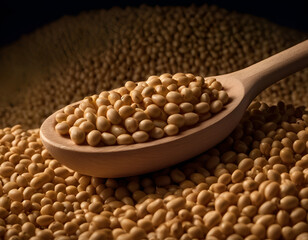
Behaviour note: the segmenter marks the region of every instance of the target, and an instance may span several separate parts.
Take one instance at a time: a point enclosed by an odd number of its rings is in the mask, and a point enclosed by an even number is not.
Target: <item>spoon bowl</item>
[[[63,137],[55,131],[55,127],[56,123],[55,118],[56,112],[47,118],[43,123],[40,129],[40,136],[43,143],[52,156],[68,167],[80,173],[97,177],[109,178],[131,176],[146,173],[164,168],[186,160],[199,154],[213,147],[227,137],[234,129],[241,119],[247,107],[254,98],[264,89],[279,80],[291,74],[308,66],[308,40],[251,66],[239,71],[214,77],[223,85],[229,96],[230,100],[221,112],[214,115],[209,119],[179,133],[178,135],[165,137],[164,138],[143,143],[138,143],[130,145],[121,145],[97,147],[92,147],[88,145],[76,145],[68,138]],[[75,106],[79,102],[70,105]]]

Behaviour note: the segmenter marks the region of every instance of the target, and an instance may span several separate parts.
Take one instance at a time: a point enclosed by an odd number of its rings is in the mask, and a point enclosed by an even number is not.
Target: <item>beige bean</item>
[[[253,235],[257,236],[262,239],[265,238],[266,234],[266,229],[264,225],[260,224],[254,224],[251,228],[250,230],[252,234],[255,234]]]
[[[201,98],[200,96],[200,101],[203,102],[205,102],[209,104],[210,102],[210,97],[208,93],[202,93]]]
[[[69,131],[70,135],[70,137],[75,144],[80,144],[84,143],[85,139],[85,132],[79,128],[77,127],[71,127]]]
[[[221,213],[227,212],[226,211],[228,208],[230,204],[230,203],[227,199],[220,197],[216,199],[215,202],[215,210]]]
[[[296,238],[296,240],[304,240],[308,238],[308,233],[306,232],[299,234]]]
[[[130,117],[126,119],[125,118],[124,125],[127,131],[131,133],[135,132],[138,128],[139,124],[138,126],[138,121],[135,119],[131,117]]]
[[[153,228],[153,224],[150,220],[144,219],[140,219],[139,221],[138,219],[137,225],[143,229],[147,232],[150,232]]]
[[[36,189],[40,188],[46,183],[50,180],[50,176],[46,173],[37,173],[39,174],[35,175],[33,179],[31,180],[30,185],[32,187]]]
[[[130,231],[130,237],[131,235],[132,239],[136,239],[136,240],[140,239],[144,239],[146,238],[146,234],[145,230],[141,228],[136,226],[137,227],[133,227]]]
[[[140,143],[145,142],[149,139],[149,134],[147,132],[143,131],[137,131],[132,134],[133,139],[136,143]]]
[[[127,81],[125,84],[125,87],[130,91],[132,91],[136,86],[136,84],[135,83],[131,81]]]
[[[101,105],[100,107],[99,105],[97,112],[97,116],[101,116],[106,117],[107,111],[108,109],[106,105]]]
[[[172,76],[170,73],[170,76],[167,76],[161,75],[161,79],[162,85],[167,87],[168,86],[172,84],[178,83],[173,79],[172,80]]]
[[[109,121],[108,121],[106,117],[102,116],[98,116],[96,122],[96,126],[97,130],[101,131],[102,132],[108,131],[109,130],[111,125]]]
[[[157,85],[153,88],[155,88],[156,93],[165,97],[168,92],[168,90],[166,86],[161,85]]]
[[[130,95],[132,99],[133,102],[136,103],[141,103],[143,99],[143,98],[140,91],[134,90],[133,89],[130,93]]]
[[[308,232],[308,226],[307,222],[298,222],[297,224],[293,225],[293,231],[295,234],[295,236],[297,236],[303,233]]]
[[[223,107],[223,104],[221,100],[217,100],[213,101],[210,105],[210,111],[213,113],[217,113],[221,111]]]
[[[299,202],[298,198],[297,198],[294,196],[287,196],[283,197],[280,201],[280,208],[285,210],[289,210],[294,208],[298,206]]]
[[[211,228],[217,225],[221,220],[221,216],[219,212],[217,211],[211,211],[207,213],[206,213],[204,217],[203,216],[204,223],[207,228]]]
[[[112,134],[107,132],[104,132],[101,134],[102,138],[102,142],[106,145],[113,145],[115,144],[117,140],[116,136]]]
[[[285,226],[289,224],[290,222],[290,217],[287,211],[283,210],[279,210],[276,217],[277,219],[277,223],[281,225],[281,226]]]
[[[139,129],[142,131],[148,132],[152,130],[155,126],[154,127],[153,121],[152,121],[148,119],[146,119],[142,120],[139,124]]]
[[[174,103],[170,102],[168,103],[164,106],[164,111],[169,115],[176,114],[180,113],[180,109],[178,105]]]
[[[100,131],[96,130],[93,130],[87,134],[86,139],[87,143],[91,146],[96,146],[101,142],[102,138]]]
[[[267,227],[275,222],[275,215],[269,214],[265,214],[267,215],[261,215],[256,222],[256,224],[261,224],[266,227]]]
[[[66,119],[68,115],[69,114],[67,114],[63,112],[58,112],[55,117],[56,121],[59,123],[60,123],[66,120]]]
[[[280,156],[283,162],[286,163],[293,163],[294,161],[293,153],[291,149],[292,148],[286,147],[282,149],[281,148],[280,155]]]
[[[267,200],[269,200],[275,197],[279,196],[280,190],[279,184],[276,182],[272,182],[270,183],[265,187],[264,191],[264,195]]]
[[[193,112],[194,108],[193,104],[192,104],[188,102],[184,102],[179,105],[180,111],[182,113],[188,113]]]
[[[218,100],[220,100],[223,104],[224,105],[228,103],[229,99],[229,97],[226,91],[222,90],[221,89],[218,93]]]
[[[139,110],[137,111],[133,114],[133,118],[137,121],[138,121],[138,123],[145,119],[149,119],[149,116],[144,112]]]
[[[121,116],[120,115],[116,110],[111,108],[112,109],[108,109],[106,115],[107,119],[113,124],[120,124],[122,120]]]
[[[154,104],[149,104],[151,105],[148,105],[145,111],[146,114],[152,118],[156,118],[156,119],[160,117],[161,115],[161,111],[160,107]]]
[[[165,219],[167,212],[165,209],[159,209],[155,211],[152,218],[152,223],[154,227],[156,227],[163,223],[165,220]]]
[[[176,198],[170,201],[166,204],[166,207],[168,210],[171,209],[176,212],[183,208],[184,208],[186,202],[184,198],[180,197],[179,197],[177,198]]]
[[[150,86],[154,87],[154,86],[162,84],[161,83],[161,81],[158,76],[151,76],[147,79],[146,83]]]
[[[63,121],[62,121],[56,125],[55,128],[58,133],[64,135],[69,133],[69,130],[70,126],[67,122]]]
[[[250,233],[250,229],[246,224],[240,223],[238,223],[233,226],[234,232],[238,234],[243,237],[247,237],[251,232]]]
[[[66,119],[66,121],[70,126],[74,126],[73,125],[78,118],[76,115],[72,114],[68,115],[68,117]]]
[[[204,234],[204,232],[203,232],[201,227],[199,226],[194,226],[190,227],[187,231],[187,233],[191,238],[195,238],[199,239],[203,238]]]
[[[163,200],[161,199],[157,199],[155,200],[148,205],[146,209],[147,209],[148,212],[153,214],[155,212],[163,206]]]
[[[101,97],[100,97],[96,99],[96,104],[98,107],[98,108],[102,106],[106,106],[110,105],[110,101],[108,99]],[[107,108],[106,109],[107,111]]]
[[[165,135],[171,136],[175,135],[179,132],[179,128],[175,125],[173,124],[169,124],[164,127],[164,132],[167,134]]]
[[[179,114],[173,114],[169,116],[167,120],[167,122],[169,125],[172,124],[178,127],[179,128],[183,127],[185,123],[185,119],[183,115]]]
[[[166,99],[169,103],[174,103],[178,105],[183,101],[183,99],[180,93],[176,91],[170,91],[168,94],[167,92]]]
[[[254,163],[252,159],[248,158],[246,158],[241,161],[240,162],[238,166],[239,169],[244,172],[249,170],[253,167]]]
[[[163,107],[167,102],[166,98],[163,96],[159,94],[153,94],[151,98],[152,98],[153,103],[160,107]]]
[[[83,121],[79,126],[80,129],[86,133],[88,133],[96,128],[95,127],[95,126],[92,122],[88,121]]]
[[[158,139],[163,137],[165,133],[164,130],[158,127],[154,127],[149,133],[151,138]]]
[[[152,86],[148,86],[146,87],[142,90],[141,95],[144,97],[150,97],[154,94],[155,90]]]
[[[305,219],[307,215],[307,211],[304,209],[300,207],[293,209],[291,213],[290,214],[290,218],[293,224],[295,224],[301,221],[305,221]]]
[[[281,233],[282,237],[287,240],[290,240],[295,238],[295,234],[292,228],[293,227],[287,226],[286,226],[282,228]]]
[[[191,126],[196,124],[199,120],[199,115],[195,113],[189,112],[190,113],[185,113],[184,116],[184,122],[186,126]]]
[[[135,222],[129,219],[123,219],[120,223],[122,228],[127,232],[128,232],[134,227],[137,225]]]
[[[118,93],[114,91],[111,91],[108,96],[108,99],[111,104],[114,105],[116,101],[121,99],[121,95]]]
[[[210,107],[208,103],[206,102],[199,102],[201,103],[197,103],[194,107],[195,112],[199,114],[204,114],[210,111]]]
[[[126,145],[133,144],[134,142],[134,140],[132,136],[128,134],[119,134],[121,135],[117,136],[117,143],[120,145]]]
[[[180,93],[184,101],[188,102],[191,101],[194,96],[193,91],[191,89],[187,88],[182,88],[184,89],[181,89]]]
[[[95,113],[89,112],[85,112],[84,114],[84,118],[88,121],[95,125],[96,121],[96,117]]]
[[[36,220],[36,222],[39,226],[44,227],[46,227],[54,221],[54,218],[52,216],[48,215],[40,215],[42,216],[38,216]]]
[[[159,120],[153,120],[153,123],[155,127],[164,128],[167,124],[165,121]]]
[[[126,134],[126,130],[120,125],[112,125],[110,129],[110,133],[111,133],[115,136],[117,137],[122,134]]]
[[[277,208],[274,202],[270,201],[267,201],[263,203],[259,208],[258,213],[263,215],[267,214],[271,214],[275,212]]]

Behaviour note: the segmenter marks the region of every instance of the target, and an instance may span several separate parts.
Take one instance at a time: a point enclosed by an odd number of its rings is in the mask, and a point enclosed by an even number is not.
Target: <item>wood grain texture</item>
[[[223,110],[209,119],[199,124],[194,127],[181,132],[177,135],[147,142],[130,145],[124,145],[97,147],[93,147],[86,145],[76,145],[69,139],[61,136],[55,130],[55,113],[46,119],[42,125],[40,131],[40,136],[43,143],[52,156],[68,167],[80,173],[97,177],[108,177],[108,178],[129,176],[141,174],[161,169],[186,160],[199,154],[216,145],[229,135],[238,124],[250,102],[264,89],[279,80],[303,68],[308,66],[308,40],[240,71],[216,77],[222,84],[229,95],[230,101]]]

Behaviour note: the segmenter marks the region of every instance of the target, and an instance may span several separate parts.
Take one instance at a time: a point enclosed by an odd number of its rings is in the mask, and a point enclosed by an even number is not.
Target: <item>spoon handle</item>
[[[248,67],[230,74],[232,76],[236,78],[241,81],[244,86],[246,96],[249,102],[251,101],[263,90],[274,83],[308,66],[308,39],[298,44],[281,52]]]

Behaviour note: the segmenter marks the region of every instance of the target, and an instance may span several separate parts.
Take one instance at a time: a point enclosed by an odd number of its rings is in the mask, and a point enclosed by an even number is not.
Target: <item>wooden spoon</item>
[[[226,105],[224,110],[215,115],[209,119],[187,130],[181,132],[177,135],[147,142],[129,145],[119,145],[113,146],[93,147],[86,145],[76,145],[68,138],[63,137],[55,131],[55,116],[57,112],[48,117],[41,126],[40,132],[40,136],[43,143],[52,156],[68,167],[80,173],[97,177],[104,177],[108,178],[130,176],[149,172],[167,167],[183,161],[202,153],[220,142],[230,134],[240,121],[246,109],[252,100],[264,89],[279,80],[287,76],[308,66],[308,40],[242,70],[219,76],[215,76],[222,84],[232,100]],[[79,104],[74,102],[73,106]]]

